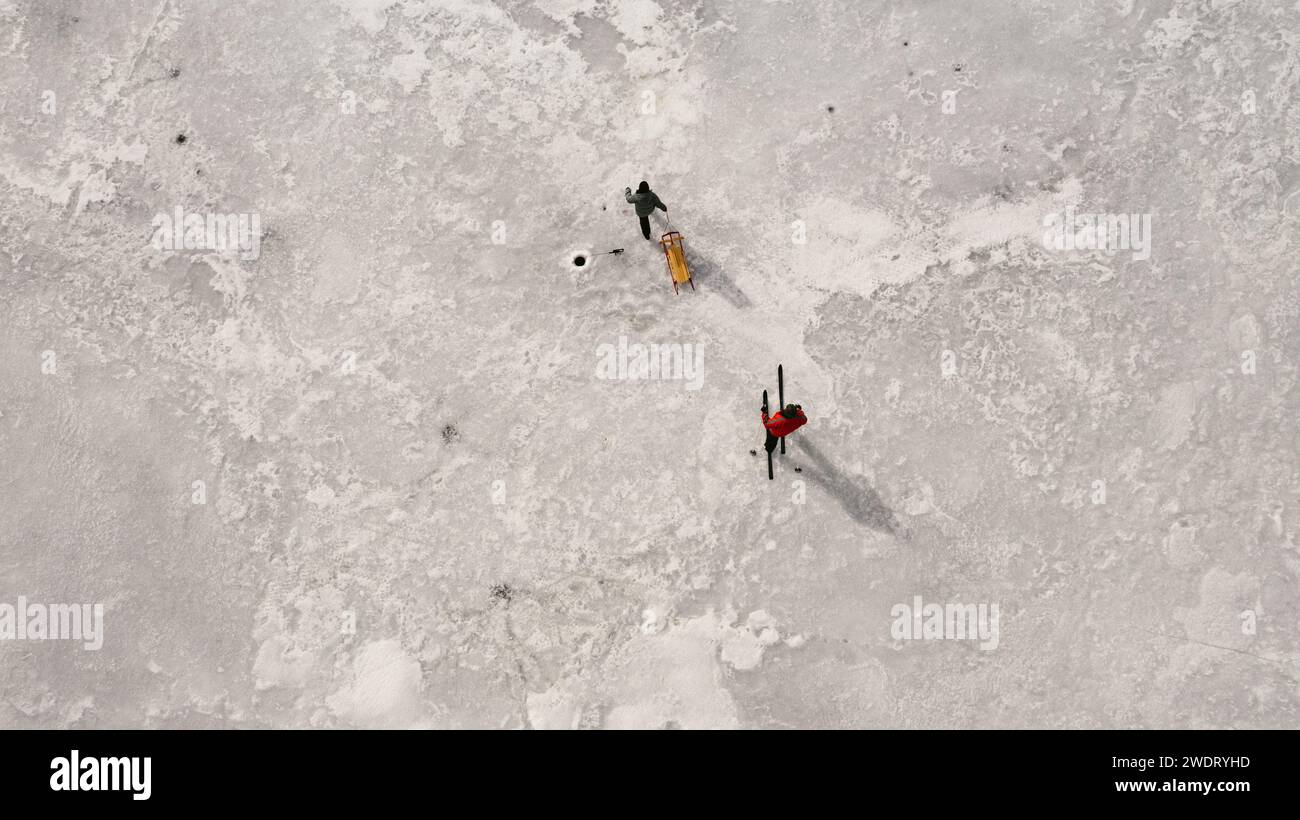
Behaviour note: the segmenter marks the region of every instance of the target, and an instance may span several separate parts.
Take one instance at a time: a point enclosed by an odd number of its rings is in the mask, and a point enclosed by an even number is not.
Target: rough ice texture
[[[106,605],[106,639],[97,653],[66,642],[0,641],[0,726],[817,727],[1300,727],[1300,614],[1297,240],[1300,218],[1300,4],[1219,0],[941,3],[612,0],[247,0],[243,2],[0,0],[0,598]],[[893,640],[890,609],[915,597],[1001,606],[1000,642]],[[1065,210],[1153,215],[1152,255],[1045,248],[1041,219]],[[154,215],[185,211],[260,214],[260,256],[153,247]],[[596,379],[599,348],[620,341],[703,345],[704,382]],[[643,241],[621,191],[649,179],[683,235],[698,290],[674,297],[659,247]],[[779,361],[810,418],[766,481],[756,410]],[[628,248],[574,268],[574,254]]]

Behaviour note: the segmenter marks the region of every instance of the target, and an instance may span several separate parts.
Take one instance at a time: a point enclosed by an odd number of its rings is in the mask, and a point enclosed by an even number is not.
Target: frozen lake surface
[[[67,640],[0,639],[0,727],[1300,727],[1300,288],[1300,4],[1292,0],[838,0],[239,0],[0,0],[0,604],[103,604],[102,649]],[[643,240],[622,190],[647,179],[684,238],[696,288],[674,296],[659,245]],[[809,418],[767,480],[758,410],[779,364]],[[632,379],[639,347],[679,349],[689,368]],[[215,215],[246,227],[244,248],[221,246]],[[1100,249],[1082,214],[1115,228]],[[1056,247],[1054,218],[1076,228]]]

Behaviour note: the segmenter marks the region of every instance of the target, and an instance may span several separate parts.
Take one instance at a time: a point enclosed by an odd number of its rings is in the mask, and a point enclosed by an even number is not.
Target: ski
[[[774,480],[772,458],[772,454],[771,450],[767,450],[767,463],[769,480]],[[768,400],[768,390],[763,391],[762,411],[763,415],[767,416],[769,411]],[[765,431],[766,434],[766,426]]]
[[[779,403],[779,409],[783,411],[785,407],[783,385],[783,366],[778,364],[778,381]],[[780,438],[780,450],[782,454],[786,454],[785,437]]]

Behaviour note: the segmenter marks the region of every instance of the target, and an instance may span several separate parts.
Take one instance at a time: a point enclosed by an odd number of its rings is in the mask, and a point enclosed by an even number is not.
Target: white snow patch
[[[290,639],[283,635],[275,635],[268,638],[259,646],[253,667],[253,672],[256,690],[264,690],[276,687],[288,687],[299,688],[305,686],[316,663],[316,657],[314,653],[297,648]]]
[[[629,641],[616,649],[601,668],[589,671],[584,677],[560,680],[545,692],[528,696],[529,720],[537,728],[571,728],[576,726],[585,704],[612,704],[604,718],[604,727],[616,729],[651,729],[672,725],[688,729],[738,728],[739,720],[735,703],[723,684],[723,671],[718,661],[719,651],[729,640],[726,657],[741,664],[758,662],[765,644],[753,630],[729,626],[734,617],[722,617],[711,611],[699,617],[665,625],[664,609],[650,606],[643,613],[642,622]],[[768,622],[760,615],[754,624],[760,627]]]
[[[562,730],[579,728],[583,710],[582,701],[579,693],[569,686],[557,684],[544,692],[538,693],[529,692],[527,696],[527,709],[531,728],[542,730]]]
[[[1190,19],[1173,16],[1156,20],[1152,28],[1145,33],[1144,38],[1146,46],[1157,52],[1161,58],[1167,57],[1170,53],[1184,47],[1194,34],[1196,27],[1195,21]]]
[[[1193,429],[1193,417],[1197,406],[1198,387],[1193,381],[1168,386],[1162,390],[1160,401],[1151,418],[1150,436],[1156,443],[1158,450],[1174,450],[1184,443]]]
[[[640,633],[614,653],[605,674],[612,685],[611,698],[616,704],[606,716],[605,727],[615,729],[656,728],[672,723],[683,728],[737,728],[739,723],[736,705],[722,683],[722,673],[716,659],[723,623],[711,612],[703,616],[680,623],[659,634],[648,636]]]
[[[427,47],[423,44],[416,42],[408,35],[403,35],[404,45],[412,50],[392,58],[384,74],[398,83],[406,94],[412,93],[424,80],[425,76],[434,65],[427,55]]]
[[[357,24],[361,25],[369,34],[377,34],[387,26],[387,15],[390,8],[396,4],[396,0],[335,0],[336,5],[349,14]]]
[[[781,641],[780,633],[776,629],[776,620],[764,610],[756,610],[747,617],[744,627],[727,626],[722,631],[724,636],[722,642],[721,659],[735,669],[743,671],[754,669],[760,666],[765,648]]]
[[[970,259],[971,253],[1017,241],[1027,243],[1040,241],[1044,216],[1074,205],[1081,199],[1082,184],[1073,178],[1064,183],[1060,192],[1047,192],[1018,203],[991,202],[986,198],[974,202],[947,224],[933,228],[913,228],[878,210],[857,208],[850,202],[822,197],[799,210],[798,215],[807,227],[807,244],[795,245],[790,265],[805,287],[821,290],[854,292],[868,297],[882,284],[904,284],[919,278],[933,264],[951,264],[956,275],[964,275],[976,267]]]
[[[609,21],[627,39],[639,45],[646,45],[664,14],[663,9],[653,0],[616,0],[609,16]]]
[[[597,5],[597,0],[534,0],[533,4],[536,9],[551,19],[564,25],[571,35],[581,36],[581,30],[576,26],[575,19],[578,15],[593,16]]]
[[[336,718],[355,725],[380,728],[407,728],[415,726],[421,718],[420,690],[422,677],[418,661],[406,653],[396,639],[369,642],[358,653],[352,666],[352,681],[326,700]]]

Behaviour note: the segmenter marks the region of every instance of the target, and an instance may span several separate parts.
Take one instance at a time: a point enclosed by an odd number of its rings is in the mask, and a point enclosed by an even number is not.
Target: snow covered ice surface
[[[1299,387],[1300,5],[1292,0],[1058,0],[783,2],[779,0],[0,0],[0,601],[104,605],[102,649],[66,640],[0,639],[0,727],[1300,727]],[[658,244],[643,241],[622,190],[648,179],[684,238],[697,289],[674,296]],[[1150,216],[1150,250],[1052,246],[1043,220],[1064,213]],[[757,407],[779,364],[810,417],[767,482]],[[698,377],[634,379],[607,367],[611,349],[689,344]],[[250,228],[243,251],[163,233],[176,208],[199,217],[241,215]],[[992,640],[912,629],[929,604],[996,608]]]

